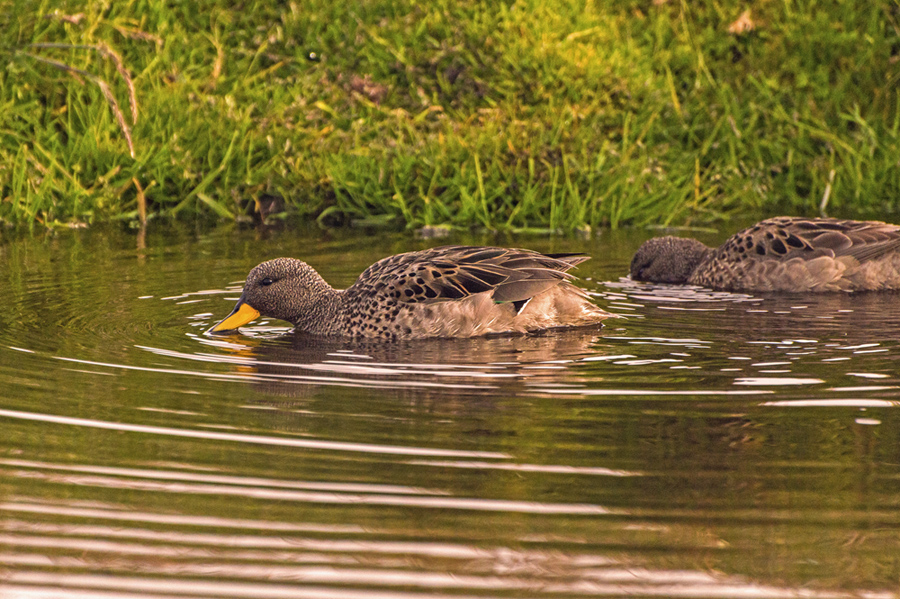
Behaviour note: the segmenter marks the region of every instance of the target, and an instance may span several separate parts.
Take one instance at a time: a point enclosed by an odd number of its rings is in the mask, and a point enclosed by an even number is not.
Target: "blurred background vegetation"
[[[602,226],[699,223],[749,213],[831,214],[895,220],[900,209],[900,1],[784,0],[731,5],[710,0],[522,0],[512,1],[430,0],[288,1],[0,0],[0,222],[12,225],[74,225],[119,219],[134,222],[160,217],[198,219],[316,218],[325,226],[363,223],[415,228],[433,224],[507,230],[571,230]]]

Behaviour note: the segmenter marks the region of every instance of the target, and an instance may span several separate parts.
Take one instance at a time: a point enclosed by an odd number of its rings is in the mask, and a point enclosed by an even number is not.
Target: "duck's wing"
[[[764,259],[787,260],[797,257],[809,260],[821,256],[839,257],[848,256],[861,262],[876,259],[888,253],[900,250],[900,226],[876,221],[861,221],[826,218],[805,218],[779,217],[765,220],[736,234],[722,245],[719,251],[732,257],[740,256],[752,259]]]
[[[590,258],[582,254],[541,254],[531,250],[472,246],[446,246],[393,256],[381,260],[365,271],[354,285],[362,293],[393,299],[399,302],[414,303],[457,300],[479,293],[491,291],[494,302],[523,302],[573,276],[566,273],[569,269]]]

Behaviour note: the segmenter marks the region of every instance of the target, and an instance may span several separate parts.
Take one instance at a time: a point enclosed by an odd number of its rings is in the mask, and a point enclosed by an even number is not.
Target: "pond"
[[[900,592],[900,317],[897,294],[757,296],[631,283],[626,277],[631,254],[650,232],[604,232],[595,239],[455,237],[448,240],[296,230],[151,230],[147,235],[100,229],[7,239],[0,244],[0,282],[5,302],[0,317],[0,596],[19,598],[76,597],[396,598],[445,597],[897,597]],[[537,336],[385,343],[325,341],[292,335],[284,322],[260,320],[232,336],[208,337],[202,332],[230,311],[251,266],[278,255],[302,257],[335,286],[348,286],[365,267],[382,256],[450,242],[520,246],[548,252],[585,251],[594,258],[574,271],[599,305],[622,316],[600,329],[557,331]],[[703,238],[720,243],[735,226]]]

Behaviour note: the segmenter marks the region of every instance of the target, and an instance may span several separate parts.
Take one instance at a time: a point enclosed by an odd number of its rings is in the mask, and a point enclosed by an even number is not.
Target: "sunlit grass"
[[[15,224],[53,224],[162,217],[245,219],[267,205],[330,225],[347,223],[474,226],[492,229],[569,230],[589,226],[707,221],[742,212],[833,213],[892,219],[900,204],[900,0],[859,4],[810,2],[762,3],[738,21],[744,9],[703,0],[696,2],[528,1],[496,3],[466,1],[248,2],[238,7],[222,0],[188,3],[0,0],[0,220]]]

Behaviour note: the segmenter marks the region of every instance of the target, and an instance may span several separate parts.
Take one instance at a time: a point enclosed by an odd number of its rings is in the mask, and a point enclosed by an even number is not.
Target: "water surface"
[[[336,286],[347,286],[377,257],[443,243],[398,235],[325,234],[315,231],[151,231],[145,239],[113,229],[5,239],[0,246],[0,274],[5,302],[0,317],[0,594],[4,597],[349,597],[897,597],[900,578],[900,381],[898,375],[900,317],[896,294],[771,297],[718,293],[700,289],[635,284],[622,277],[645,232],[604,233],[597,240],[456,238],[452,242],[515,245],[546,251],[585,251],[595,257],[575,271],[600,305],[623,316],[601,329],[559,331],[532,337],[382,343],[320,340],[290,333],[284,322],[259,320],[235,336],[210,338],[201,333],[231,310],[246,272],[256,263],[280,255],[302,257]]]

